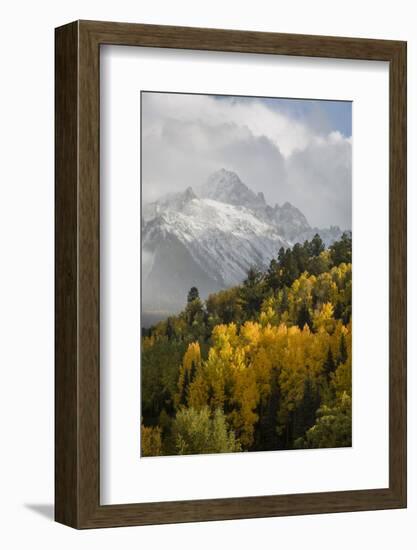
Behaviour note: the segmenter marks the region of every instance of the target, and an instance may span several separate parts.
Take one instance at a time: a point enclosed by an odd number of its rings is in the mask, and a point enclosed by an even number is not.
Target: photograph
[[[344,101],[208,95],[141,91],[141,115],[141,457],[324,448],[350,447],[352,443],[351,409],[352,405],[352,102]]]

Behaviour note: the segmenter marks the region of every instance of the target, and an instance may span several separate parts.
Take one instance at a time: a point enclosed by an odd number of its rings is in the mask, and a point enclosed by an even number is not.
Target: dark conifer
[[[302,330],[306,324],[311,330],[312,324],[312,322],[310,313],[306,303],[303,303],[300,309],[298,314],[297,323],[298,327]]]
[[[346,362],[348,357],[347,350],[346,342],[344,334],[342,333],[340,340],[339,351],[339,363],[344,363]]]
[[[316,418],[316,412],[320,404],[320,399],[318,391],[314,386],[310,376],[308,374],[304,384],[304,391],[303,398],[296,410],[294,415],[292,441],[294,441],[305,434],[307,430],[315,424]]]
[[[190,290],[187,297],[187,303],[190,303],[197,299],[199,299],[199,292],[197,288],[198,287],[193,286]]]
[[[321,238],[318,234],[315,234],[311,242],[311,254],[314,256],[318,256],[325,250],[325,246]]]
[[[329,346],[327,355],[323,368],[327,381],[331,380],[330,379],[331,374],[335,371],[336,367],[336,366],[330,346]]]

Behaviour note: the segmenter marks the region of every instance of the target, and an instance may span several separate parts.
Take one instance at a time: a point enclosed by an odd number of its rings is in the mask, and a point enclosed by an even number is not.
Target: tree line
[[[288,249],[281,248],[266,270],[251,267],[241,285],[212,294],[205,301],[201,300],[197,287],[190,288],[184,311],[142,331],[141,354],[141,387],[142,409],[141,443],[142,455],[146,456],[351,446],[351,236],[347,233],[327,249],[319,236]]]

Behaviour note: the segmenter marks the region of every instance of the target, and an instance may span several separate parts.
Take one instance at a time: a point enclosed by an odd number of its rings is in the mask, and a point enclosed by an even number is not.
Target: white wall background
[[[183,0],[142,2],[123,0],[78,0],[55,2],[13,0],[1,6],[0,123],[0,362],[2,377],[0,385],[0,545],[5,549],[26,548],[119,548],[199,548],[225,547],[253,548],[261,545],[316,549],[388,548],[415,549],[417,540],[417,379],[415,367],[417,363],[417,297],[415,281],[417,277],[417,193],[415,184],[417,164],[415,153],[417,145],[417,27],[413,1],[402,0],[394,2],[365,0],[346,3],[322,0],[302,0],[287,2],[260,0],[253,2],[214,0],[204,3]],[[408,40],[409,140],[409,506],[407,510],[163,526],[78,532],[52,522],[53,479],[53,225],[54,27],[78,18],[255,30],[397,39]]]

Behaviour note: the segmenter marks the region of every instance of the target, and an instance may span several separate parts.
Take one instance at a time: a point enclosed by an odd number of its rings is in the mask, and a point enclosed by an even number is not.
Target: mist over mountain
[[[249,268],[254,265],[265,268],[281,247],[286,248],[310,239],[318,232],[327,246],[339,238],[343,231],[338,227],[320,229],[311,227],[303,213],[290,203],[268,205],[262,193],[255,193],[244,184],[236,173],[222,169],[210,176],[203,186],[187,187],[184,191],[165,195],[154,202],[142,205],[142,310],[144,327],[182,309],[189,289],[193,286],[197,287],[203,300],[210,293],[239,284],[243,281]]]

